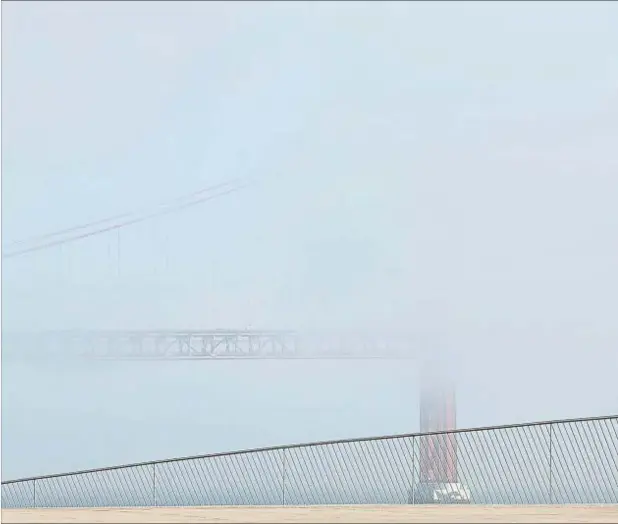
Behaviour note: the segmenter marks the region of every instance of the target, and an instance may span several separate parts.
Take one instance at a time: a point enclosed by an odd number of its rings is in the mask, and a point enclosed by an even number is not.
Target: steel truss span
[[[314,334],[280,330],[217,330],[126,330],[49,331],[34,333],[8,333],[3,336],[3,345],[7,356],[27,357],[36,359],[72,357],[83,357],[100,359],[159,360],[223,360],[246,359],[397,359],[414,358],[414,343],[407,337],[399,337],[388,334],[377,335],[328,333]]]

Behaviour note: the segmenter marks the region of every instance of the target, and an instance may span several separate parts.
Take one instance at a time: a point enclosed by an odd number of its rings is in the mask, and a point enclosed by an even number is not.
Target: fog
[[[250,182],[244,189],[184,210],[76,241],[2,260],[2,331],[61,329],[271,329],[363,331],[410,334],[411,361],[51,363],[2,359],[2,475],[10,478],[151,459],[305,441],[418,431],[419,360],[434,356],[456,378],[459,427],[618,413],[617,351],[618,169],[618,5],[611,3],[413,3],[17,2],[2,5],[2,243],[5,254],[14,242],[126,212],[140,211],[232,178]]]

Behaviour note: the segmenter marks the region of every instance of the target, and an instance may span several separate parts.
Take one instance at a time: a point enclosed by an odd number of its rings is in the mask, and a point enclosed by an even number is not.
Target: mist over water
[[[12,3],[3,9],[2,252],[11,242],[150,206],[235,177],[250,179],[252,186],[187,210],[75,242],[2,261],[2,331],[60,329],[235,329],[364,330],[409,336],[411,361],[57,362],[2,356],[2,476],[11,478],[161,458],[308,441],[418,431],[420,365],[425,361],[456,380],[459,428],[618,412],[618,344],[617,210],[618,66],[616,62],[618,3],[461,4],[349,3],[302,4],[126,3]]]
[[[3,364],[3,478],[13,478],[172,457],[312,441],[419,432],[419,370],[413,361],[369,361],[279,361],[105,362],[39,366],[16,361]],[[473,370],[457,382],[458,420],[459,428],[610,413],[615,399],[604,394],[613,377],[612,369],[598,372],[599,383],[583,388],[573,387],[586,373],[593,372],[596,364],[554,377],[525,369],[529,366],[506,359],[506,373],[490,377]]]
[[[5,371],[4,434],[5,457],[3,461],[3,473],[7,478],[167,457],[173,455],[188,455],[309,441],[381,434],[385,431],[403,433],[419,430],[415,370],[388,362],[305,361],[173,362],[110,362],[44,370],[33,366],[14,363]]]

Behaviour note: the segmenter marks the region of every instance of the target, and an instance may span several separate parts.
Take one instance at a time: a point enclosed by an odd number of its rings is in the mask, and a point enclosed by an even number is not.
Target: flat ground
[[[541,523],[618,523],[618,505],[592,506],[577,505],[561,506],[483,506],[479,505],[465,506],[326,506],[286,507],[266,506],[171,508],[111,508],[77,509],[12,509],[2,510],[2,523],[78,523],[141,523],[186,522],[249,523],[320,522],[371,523],[455,523],[462,522]]]

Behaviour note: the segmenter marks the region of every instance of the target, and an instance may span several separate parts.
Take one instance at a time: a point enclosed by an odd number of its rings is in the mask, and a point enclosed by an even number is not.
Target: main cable
[[[2,259],[6,259],[62,245],[123,228],[161,216],[178,212],[191,207],[201,204],[219,197],[239,191],[249,186],[249,182],[231,188],[227,190],[213,195],[209,195],[174,206],[170,208],[155,212],[139,217],[121,222],[108,226],[67,238],[52,241],[5,254],[2,254]],[[72,231],[80,229],[87,226],[77,226],[73,228],[68,228]],[[97,221],[97,224],[111,220],[111,218],[105,220]],[[60,233],[46,235],[46,237],[54,236]],[[122,216],[130,216],[130,213],[126,213]]]
[[[28,238],[11,242],[4,246],[3,249],[15,246],[37,242],[99,225],[120,220],[126,219],[137,214],[136,212],[127,212],[101,219],[83,224]],[[179,203],[187,199],[228,186],[239,181],[239,178],[231,180],[203,188],[193,192],[159,204],[158,207],[164,206],[168,206],[174,203]]]

